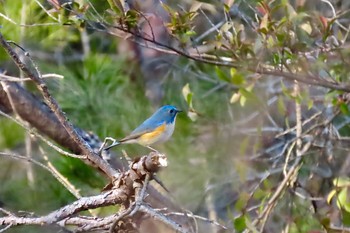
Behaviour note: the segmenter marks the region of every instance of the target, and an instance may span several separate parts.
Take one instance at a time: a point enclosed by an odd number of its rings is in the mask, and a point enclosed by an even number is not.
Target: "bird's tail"
[[[108,150],[113,147],[117,146],[121,144],[121,142],[117,141],[114,142],[110,145],[104,148],[104,150]]]

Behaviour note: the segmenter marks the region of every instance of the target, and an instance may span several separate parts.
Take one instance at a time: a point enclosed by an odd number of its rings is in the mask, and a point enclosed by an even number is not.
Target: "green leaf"
[[[259,188],[254,192],[253,198],[257,200],[259,200],[265,197],[266,195],[266,191],[263,190]]]
[[[241,95],[239,92],[235,92],[235,94],[234,92],[230,99],[230,103],[232,104],[237,102],[239,99],[240,101]]]
[[[276,36],[279,43],[283,45],[286,41],[285,42],[286,38],[286,34],[284,33],[277,33]]]
[[[196,34],[196,32],[192,30],[188,31],[185,33],[185,35],[190,36],[195,36]]]
[[[254,86],[255,85],[251,85],[246,88],[240,88],[239,91],[241,94],[243,96],[249,99],[256,99],[256,96],[251,92]]]
[[[342,211],[342,223],[346,226],[350,226],[350,213],[347,211]]]
[[[281,86],[282,92],[283,94],[291,99],[295,99],[294,98],[291,93],[291,89],[290,91],[284,84],[285,83],[281,81]]]
[[[307,103],[308,107],[308,111],[309,110],[313,107],[314,101],[311,99],[309,99]]]
[[[311,27],[310,23],[306,23],[308,22],[301,24],[299,27],[305,31],[306,33],[310,35],[312,32],[312,25]]]
[[[190,108],[187,114],[187,115],[193,122],[197,120],[199,115],[198,114],[193,108]]]
[[[182,89],[182,92],[183,96],[186,101],[188,105],[188,106],[192,107],[192,98],[193,94],[190,89],[189,84],[188,82]]]
[[[244,96],[241,96],[240,100],[240,104],[243,108],[244,107],[247,100],[248,99]]]
[[[331,202],[331,201],[335,195],[336,195],[337,191],[338,190],[334,189],[327,195],[327,203],[330,204]]]
[[[238,198],[235,204],[235,208],[237,211],[241,211],[246,208],[248,200],[249,200],[250,196],[251,195],[246,192],[241,192],[243,193],[240,193]]]
[[[349,115],[350,112],[347,104],[346,103],[342,103],[338,105],[340,106],[339,107],[341,111],[344,115]]]
[[[119,15],[125,13],[125,3],[124,1],[116,0],[107,0],[112,10]]]
[[[284,101],[282,97],[279,97],[277,101],[277,108],[280,115],[285,115],[287,111],[287,109],[285,105]]]
[[[327,230],[330,226],[330,222],[331,223],[330,219],[327,217],[323,218],[322,218],[320,222],[324,228],[325,227]]]
[[[244,232],[242,231],[246,230],[246,217],[243,215],[235,219],[234,220],[234,227],[237,232]]]
[[[227,14],[230,10],[230,7],[226,4],[224,4],[224,9]]]
[[[266,41],[268,49],[269,48],[274,48],[276,45],[275,41],[273,37],[268,37]]]
[[[133,28],[137,26],[139,19],[139,13],[137,11],[133,10],[130,10],[126,12],[125,22],[128,26],[129,28]]]
[[[333,185],[336,187],[349,187],[350,185],[350,178],[346,177],[338,177],[333,180]]]
[[[268,16],[270,15],[266,14],[265,14],[261,20],[259,28],[259,31],[265,34],[267,34],[268,30]]]
[[[276,65],[281,63],[281,57],[279,53],[273,53],[273,57],[272,55],[273,60],[273,64],[275,64]]]
[[[256,98],[256,97],[252,92],[255,85],[255,83],[254,83],[250,84],[250,85],[246,87],[246,90],[250,93],[252,98]]]
[[[220,67],[216,66],[215,67],[215,71],[219,79],[226,82],[230,82],[230,78],[222,71]]]
[[[329,102],[327,103],[331,103],[335,104],[333,102],[335,98],[338,94],[337,91],[328,91],[330,92],[326,93],[324,97],[325,101]]]
[[[254,84],[253,84],[249,85],[249,86],[245,88],[241,88],[240,87],[239,92],[241,95],[240,100],[240,104],[241,106],[245,106],[245,104],[248,99],[251,100],[255,100],[258,98],[255,96],[256,95],[251,92],[254,87]]]
[[[242,74],[238,73],[236,69],[235,68],[231,68],[230,71],[231,78],[231,82],[236,85],[240,85],[244,83],[244,78]]]
[[[193,94],[190,88],[189,83],[188,83],[182,88],[182,92],[183,96],[187,103],[189,107],[189,109],[187,113],[187,115],[192,121],[196,121],[198,117],[198,113],[197,112],[193,107],[193,101],[192,103],[193,98]]]
[[[230,72],[231,77],[233,77],[237,72],[238,71],[234,68],[232,68],[231,67]]]
[[[348,200],[347,196],[348,192],[348,188],[342,188],[340,192],[338,193],[337,198],[337,204],[339,208],[344,210],[350,213],[350,202]]]
[[[243,155],[245,154],[247,150],[250,145],[249,142],[250,142],[250,138],[249,137],[245,137],[242,141],[241,139],[240,145],[239,152],[242,156]]]

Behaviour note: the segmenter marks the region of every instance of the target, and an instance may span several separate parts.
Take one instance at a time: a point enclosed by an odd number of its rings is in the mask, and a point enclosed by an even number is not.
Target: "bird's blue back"
[[[168,124],[173,123],[176,116],[177,110],[178,112],[177,108],[171,105],[165,105],[157,110],[153,115],[146,120],[138,127],[131,133],[131,135],[138,134],[144,132],[151,131],[164,124],[164,123]]]

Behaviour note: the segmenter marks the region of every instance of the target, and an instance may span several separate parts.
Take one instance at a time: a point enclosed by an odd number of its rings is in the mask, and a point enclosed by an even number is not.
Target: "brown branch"
[[[17,83],[9,82],[2,82],[3,85],[5,85],[8,93],[11,97],[13,103],[19,116],[24,120],[28,122],[31,126],[37,129],[42,133],[46,135],[50,138],[55,141],[62,146],[69,149],[73,152],[77,154],[83,154],[77,143],[69,138],[67,131],[63,128],[51,110],[41,101],[35,96],[30,93]],[[9,101],[7,94],[0,84],[0,109],[3,109],[3,111],[9,113],[13,111],[12,107]]]
[[[236,61],[235,61],[230,58],[223,58],[219,56],[207,54],[201,54],[195,51],[185,51],[174,47],[174,46],[160,42],[155,39],[148,36],[143,35],[136,31],[131,30],[121,25],[111,25],[103,23],[102,22],[104,29],[100,29],[94,28],[94,29],[103,31],[113,35],[117,35],[113,31],[109,31],[108,28],[112,28],[116,29],[133,36],[138,39],[141,39],[147,42],[154,44],[156,46],[152,46],[147,43],[143,43],[139,40],[136,40],[131,37],[127,38],[142,46],[149,48],[154,49],[161,52],[181,56],[195,61],[212,65],[239,68],[245,68],[251,72],[260,74],[264,75],[268,75],[282,77],[288,80],[295,81],[295,80],[305,84],[311,84],[309,85],[319,86],[335,90],[350,92],[350,86],[349,84],[334,82],[327,81],[318,76],[314,76],[305,74],[296,74],[288,72],[274,70],[269,68],[254,67],[250,66],[246,67],[238,65]],[[102,23],[88,22],[92,25],[100,24]]]
[[[4,212],[8,216],[0,217],[0,225],[8,226],[29,225],[47,225],[58,224],[61,226],[73,225],[82,227],[84,225],[84,229],[100,227],[105,227],[96,221],[89,222],[93,225],[87,226],[83,224],[89,223],[86,219],[91,220],[91,217],[81,216],[75,216],[83,211],[106,206],[110,206],[118,204],[125,206],[137,206],[136,211],[130,211],[122,217],[128,216],[140,209],[141,213],[141,206],[145,205],[142,201],[145,194],[145,187],[141,189],[140,200],[135,200],[135,190],[142,186],[142,184],[146,185],[150,176],[155,172],[166,165],[166,157],[161,154],[151,152],[148,156],[143,156],[131,164],[129,170],[121,174],[118,179],[114,181],[113,189],[108,191],[105,193],[89,197],[84,197],[55,211],[54,211],[47,215],[39,217],[20,217],[16,216],[12,213]],[[116,216],[114,214],[103,219],[104,223],[110,226],[113,222]],[[174,222],[169,218],[162,219],[152,215],[150,216],[161,220],[168,225],[173,226],[173,224],[168,224]],[[181,232],[185,232],[184,228],[180,227],[180,225],[176,223],[176,230],[181,229]],[[140,206],[136,202],[142,202]],[[157,214],[156,209],[152,213]]]
[[[283,196],[284,192],[289,185],[290,185],[289,182],[297,175],[299,170],[300,170],[302,162],[302,158],[300,156],[295,159],[295,160],[293,164],[281,183],[280,183],[275,191],[272,196],[271,196],[262,210],[258,218],[254,220],[252,224],[256,227],[260,222],[264,226],[270,214],[273,209],[277,204],[278,200]],[[263,227],[259,230],[264,231]]]
[[[42,79],[39,74],[34,73],[21,61],[19,56],[12,48],[9,44],[0,33],[0,43],[5,50],[15,63],[23,72],[23,73],[33,81],[43,96],[45,101],[48,105],[50,109],[63,127],[67,132],[69,136],[69,140],[73,140],[81,151],[82,154],[86,155],[88,160],[95,166],[99,167],[111,180],[115,179],[118,175],[118,172],[112,168],[109,164],[100,157],[92,152],[90,147],[81,137],[75,130],[71,124],[67,120],[64,113],[63,113],[55,99],[51,96],[45,83]]]
[[[123,218],[127,216],[132,216],[138,211],[140,207],[143,203],[144,198],[146,193],[146,189],[149,183],[150,179],[150,175],[151,174],[147,173],[144,180],[143,184],[136,185],[135,190],[136,196],[135,200],[136,200],[134,204],[132,205],[126,210],[116,217],[113,221],[114,221],[111,225],[109,232],[112,233],[114,232],[117,225],[119,221]]]
[[[263,68],[258,68],[260,69],[255,69],[255,72],[260,74],[281,77],[293,81],[298,81],[302,83],[317,86],[319,86],[335,90],[350,92],[350,85],[348,84],[334,82],[330,82],[323,79],[319,77],[310,75],[300,74],[294,74],[292,73],[275,70],[270,70]],[[254,69],[250,69],[250,71],[254,71]]]
[[[145,205],[141,205],[143,206],[140,206],[140,211],[147,214],[151,216],[157,220],[161,221],[167,224],[171,228],[176,230],[176,232],[180,232],[183,233],[188,231],[182,227],[184,226],[182,226],[176,222],[170,219],[166,216],[163,214],[158,212],[149,206]]]
[[[128,193],[125,193],[125,190],[121,188],[113,190],[106,193],[94,196],[88,197],[84,197],[68,205],[45,216],[39,217],[19,217],[12,215],[6,216],[0,218],[0,225],[10,225],[14,226],[21,225],[50,225],[58,222],[66,218],[68,218],[82,211],[90,209],[94,209],[100,207],[112,205],[120,204],[128,199]]]

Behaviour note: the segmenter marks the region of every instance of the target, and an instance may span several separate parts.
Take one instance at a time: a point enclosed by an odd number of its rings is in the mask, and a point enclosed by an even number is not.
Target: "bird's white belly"
[[[157,142],[155,143],[159,143],[164,142],[168,140],[169,140],[172,135],[174,131],[175,125],[175,121],[172,123],[167,125],[166,129],[165,130],[161,135]]]

